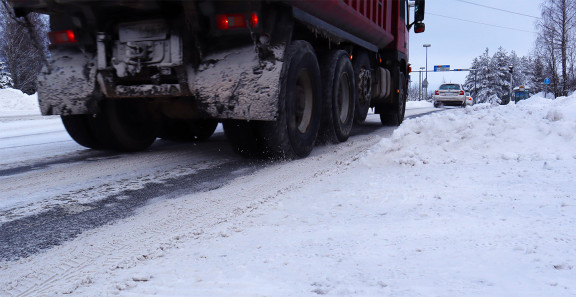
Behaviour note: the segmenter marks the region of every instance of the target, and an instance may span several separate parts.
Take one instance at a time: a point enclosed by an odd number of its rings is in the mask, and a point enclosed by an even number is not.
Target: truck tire
[[[92,149],[103,149],[104,147],[97,137],[96,137],[92,131],[90,122],[93,118],[93,115],[89,114],[82,114],[78,115],[62,115],[61,118],[63,124],[66,130],[72,139],[77,143],[85,147]]]
[[[218,125],[218,120],[185,120],[165,118],[162,121],[162,127],[158,136],[163,139],[177,141],[202,141],[206,140],[212,136]]]
[[[354,123],[360,124],[364,122],[367,116],[370,106],[371,97],[372,75],[372,69],[369,57],[367,53],[363,51],[359,51],[356,56],[353,60],[353,64],[356,80],[356,84],[358,91],[355,110]]]
[[[407,94],[407,83],[405,74],[397,68],[395,72],[396,79],[395,80],[395,88],[391,91],[393,91],[392,97],[393,99],[391,104],[387,104],[383,109],[380,114],[381,124],[388,126],[399,126],[403,121],[405,114]]]
[[[262,147],[260,138],[258,135],[257,123],[253,121],[252,122],[240,120],[224,120],[222,123],[225,134],[231,145],[234,152],[248,158],[257,157],[262,156]]]
[[[278,117],[275,122],[259,122],[259,131],[265,146],[266,153],[275,158],[277,157],[291,159],[307,157],[314,147],[319,130],[322,112],[321,75],[316,55],[312,46],[306,41],[299,40],[293,42],[285,49],[284,61],[280,76],[280,86],[278,102]]]
[[[105,149],[121,151],[140,151],[146,149],[155,141],[157,134],[157,127],[151,117],[145,102],[138,102],[142,99],[134,100],[123,99],[125,100],[107,100],[102,102],[101,108],[102,112],[94,116],[93,120],[90,121],[91,129],[94,134]]]
[[[355,77],[354,70],[346,52],[341,50],[331,51],[327,56],[322,59],[322,72],[324,103],[322,118],[322,124],[319,136],[322,141],[336,143],[347,141],[353,125],[357,93],[355,83]]]

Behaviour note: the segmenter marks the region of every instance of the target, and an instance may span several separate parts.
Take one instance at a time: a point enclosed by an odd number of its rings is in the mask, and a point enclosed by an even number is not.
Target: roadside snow
[[[433,107],[433,104],[434,103],[423,100],[419,101],[407,101],[406,106],[407,109],[424,108],[429,108]]]
[[[384,137],[377,145],[331,164],[331,169],[315,173],[316,165],[327,166],[334,154],[352,145],[350,141],[334,148],[333,154],[326,153],[268,168],[215,191],[154,203],[129,220],[88,232],[71,242],[28,259],[0,264],[0,294],[15,295],[38,291],[24,289],[31,283],[43,284],[44,295],[93,296],[318,296],[393,296],[397,297],[438,296],[576,296],[576,213],[576,96],[553,100],[538,97],[506,106],[477,105],[463,109],[456,108],[407,120],[389,137]],[[59,274],[50,274],[43,269],[60,264],[64,263]],[[210,222],[207,229],[199,229],[195,222]],[[247,198],[254,203],[246,207],[240,203]]]
[[[11,89],[0,89],[0,117],[7,116],[37,115],[39,115],[40,111],[38,103],[36,94],[32,95],[27,95],[23,93],[19,90]]]
[[[553,99],[533,98],[515,105],[501,106],[478,105],[464,109],[457,109],[408,120],[390,138],[386,138],[341,173],[330,173],[265,205],[243,217],[219,225],[222,236],[203,241],[189,240],[163,257],[118,273],[115,278],[125,290],[93,288],[126,296],[160,295],[168,296],[427,296],[575,296],[576,290],[576,178],[572,170],[576,167],[576,97]]]

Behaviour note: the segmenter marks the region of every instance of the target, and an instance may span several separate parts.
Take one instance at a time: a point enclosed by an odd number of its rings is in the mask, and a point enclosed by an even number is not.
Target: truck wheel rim
[[[298,74],[295,91],[295,116],[296,124],[300,133],[306,133],[310,126],[312,119],[313,103],[314,99],[312,81],[311,77],[309,73],[308,69],[302,69]]]
[[[338,93],[336,104],[336,109],[339,114],[339,119],[341,123],[345,123],[348,118],[350,106],[350,94],[351,96],[350,89],[351,89],[350,84],[350,79],[347,73],[342,73],[339,80]]]

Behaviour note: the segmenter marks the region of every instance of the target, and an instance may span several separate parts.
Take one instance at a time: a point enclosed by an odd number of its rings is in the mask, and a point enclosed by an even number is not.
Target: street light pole
[[[427,92],[428,86],[427,88],[428,84],[427,76],[428,72],[428,48],[431,47],[431,44],[424,44],[423,47],[426,48],[426,73],[425,77],[426,85],[425,90],[426,88],[425,97],[427,100],[428,98],[428,90]]]
[[[418,99],[421,100],[422,100],[422,71],[426,68],[424,67],[420,67],[419,80],[420,81],[419,86],[419,95]]]

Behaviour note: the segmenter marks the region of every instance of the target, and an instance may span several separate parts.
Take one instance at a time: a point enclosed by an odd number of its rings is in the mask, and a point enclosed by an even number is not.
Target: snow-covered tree
[[[492,81],[491,58],[489,54],[489,50],[490,49],[486,48],[485,52],[480,56],[474,59],[471,68],[476,70],[472,71],[467,75],[465,83],[465,88],[471,92],[472,96],[474,96],[477,102],[481,103],[485,102],[495,94],[492,88]]]
[[[506,51],[502,47],[501,46],[492,58],[490,65],[491,65],[492,75],[491,77],[492,81],[492,87],[496,95],[500,98],[510,94],[511,87],[510,83],[510,79],[509,66],[511,66],[510,59]]]
[[[544,79],[549,75],[546,70],[546,66],[544,61],[539,55],[534,55],[534,57],[529,59],[528,73],[528,80],[526,84],[528,85],[533,93],[536,93],[544,91],[545,87],[544,83]]]
[[[501,102],[503,98],[509,96],[511,88],[522,85],[530,87],[536,86],[536,80],[534,77],[542,74],[537,73],[534,61],[528,57],[518,57],[514,51],[508,54],[504,48],[500,47],[494,55],[490,56],[488,47],[481,56],[475,58],[472,63],[471,68],[476,70],[469,73],[466,78],[465,88],[471,91],[477,102],[483,103],[488,102],[494,103]],[[509,66],[513,66],[512,81],[511,85],[510,78]]]
[[[16,18],[6,0],[0,0],[0,54],[6,64],[8,71],[11,75],[13,87],[22,91],[30,95],[36,91],[36,78],[43,64],[43,57],[45,57],[47,52],[47,42],[46,38],[48,29],[47,17],[32,12],[23,18]]]
[[[13,87],[12,82],[11,75],[7,71],[5,63],[0,61],[0,89],[9,88]]]

